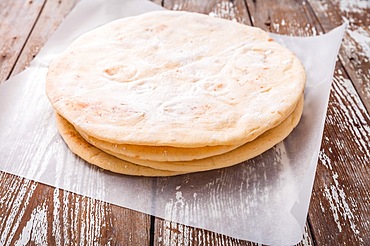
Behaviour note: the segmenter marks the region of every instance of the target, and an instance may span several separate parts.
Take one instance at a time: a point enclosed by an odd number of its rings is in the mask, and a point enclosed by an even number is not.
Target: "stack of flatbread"
[[[71,150],[87,162],[117,173],[147,176],[166,176],[217,169],[234,165],[259,155],[287,137],[299,121],[303,108],[303,94],[306,77],[304,68],[292,52],[273,41],[265,31],[234,22],[189,12],[158,11],[114,21],[91,31],[78,38],[51,64],[47,75],[46,92],[55,110],[59,132]]]

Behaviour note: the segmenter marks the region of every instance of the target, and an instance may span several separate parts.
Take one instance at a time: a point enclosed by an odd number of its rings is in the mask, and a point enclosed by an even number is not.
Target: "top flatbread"
[[[305,81],[305,72],[300,62],[290,51],[271,40],[267,33],[259,29],[225,20],[194,13],[166,11],[159,11],[118,20],[91,31],[78,38],[73,44],[50,65],[46,87],[47,94],[55,110],[75,126],[91,136],[108,142],[117,143],[157,146],[192,147],[223,145],[238,145],[252,140],[267,130],[279,125],[293,110],[303,92]]]

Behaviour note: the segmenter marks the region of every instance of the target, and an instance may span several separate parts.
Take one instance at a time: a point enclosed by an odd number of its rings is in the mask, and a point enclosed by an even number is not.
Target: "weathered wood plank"
[[[249,242],[236,239],[212,232],[205,230],[186,226],[165,220],[160,219],[156,219],[154,234],[154,245],[236,245],[248,245],[252,246],[257,244]]]
[[[173,10],[184,10],[188,11],[201,13],[206,14],[217,17],[233,20],[242,23],[250,25],[250,21],[249,17],[244,1],[240,0],[233,1],[223,0],[214,0],[210,1],[192,0],[185,1],[177,0],[166,0],[163,5],[165,8]]]
[[[7,79],[12,70],[15,63],[16,62],[24,44],[35,23],[44,4],[45,0],[31,0],[29,1],[0,1],[0,14],[1,18],[0,27],[0,35],[1,39],[0,44],[0,83]]]
[[[309,0],[310,5],[317,16],[323,28],[326,32],[345,22],[348,22],[348,29],[345,35],[340,51],[340,59],[349,77],[353,83],[367,110],[370,111],[370,5],[369,1],[337,0],[331,0],[315,1]]]
[[[227,245],[234,246],[250,246],[261,245],[256,243],[255,243],[237,239],[220,234],[201,229],[199,229],[179,224],[165,220],[160,219],[156,219],[154,234],[154,245],[218,245],[223,246]],[[312,238],[309,231],[308,226],[306,226],[302,241],[298,245],[304,245],[308,246],[313,244]]]
[[[111,222],[109,230],[110,233],[107,236],[107,241],[111,241],[113,245],[149,245],[150,241],[151,225],[151,216],[145,214],[121,207],[112,205],[109,205],[108,211],[112,222]]]
[[[64,18],[80,0],[70,0],[68,1],[47,1],[44,6],[41,13],[39,18],[36,23],[31,34],[28,39],[10,76],[12,76],[22,71],[27,67],[29,63],[37,54],[47,40],[53,33],[60,24]]]
[[[322,32],[317,21],[308,8],[306,2],[301,0],[299,1],[286,1],[266,0],[262,1],[250,0],[246,0],[251,17],[253,25],[270,32],[295,36],[312,36]]]
[[[370,116],[362,104],[351,82],[346,76],[342,67],[337,67],[327,115],[322,148],[320,153],[309,216],[316,242],[320,245],[334,245],[345,242],[351,245],[370,245],[370,184],[369,180],[370,172]]]
[[[27,244],[36,245],[82,245],[93,244],[102,245],[123,243],[129,245],[148,245],[150,237],[150,216],[127,209],[108,204],[103,202],[81,196],[9,174],[0,173],[0,177],[2,184],[0,191],[0,245],[23,245]]]

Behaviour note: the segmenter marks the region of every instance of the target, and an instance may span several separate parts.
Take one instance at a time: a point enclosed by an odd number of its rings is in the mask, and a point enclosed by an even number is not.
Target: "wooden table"
[[[224,18],[233,19],[248,25],[254,25],[271,32],[301,36],[317,35],[327,32],[345,21],[349,21],[349,29],[345,36],[336,66],[318,164],[304,237],[300,245],[370,245],[370,62],[370,1],[330,0],[287,0],[283,1],[263,0],[205,1],[177,0],[155,0],[156,3],[170,9],[200,12]],[[181,225],[58,189],[0,171],[0,245],[12,245],[16,242],[27,242],[32,245],[108,244],[116,245],[255,245],[250,242],[242,241],[208,231]],[[0,0],[0,82],[22,71],[37,53],[53,32],[78,1],[34,0],[12,1]]]

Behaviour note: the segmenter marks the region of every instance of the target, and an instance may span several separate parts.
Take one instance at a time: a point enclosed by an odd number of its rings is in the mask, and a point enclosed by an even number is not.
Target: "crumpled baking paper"
[[[272,35],[274,39],[291,49],[301,60],[307,71],[308,78],[305,93],[305,102],[303,115],[300,123],[288,138],[269,151],[245,163],[232,167],[218,170],[166,178],[151,178],[133,177],[107,172],[86,163],[69,151],[57,131],[52,108],[45,94],[45,77],[49,62],[79,35],[93,28],[115,19],[154,10],[160,10],[160,6],[144,0],[84,0],[79,3],[65,20],[31,64],[25,71],[3,83],[0,87],[0,170],[83,195],[183,224],[209,230],[237,238],[267,244],[294,244],[302,240],[321,141],[335,61],[345,28],[344,25],[322,36],[300,38]]]

